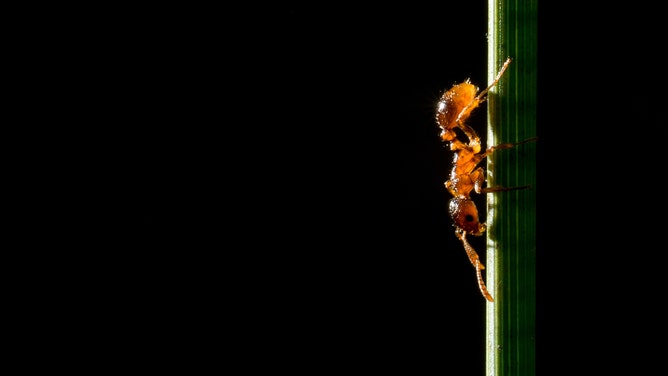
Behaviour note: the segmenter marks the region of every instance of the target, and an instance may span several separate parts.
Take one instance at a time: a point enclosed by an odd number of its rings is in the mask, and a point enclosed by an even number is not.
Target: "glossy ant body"
[[[527,142],[535,140],[534,138],[515,143],[507,143],[489,147],[481,153],[481,141],[475,130],[465,123],[474,109],[486,100],[486,95],[490,89],[496,85],[512,60],[508,57],[493,82],[485,89],[478,94],[478,88],[467,80],[463,83],[457,84],[443,94],[437,105],[436,120],[441,130],[440,136],[442,140],[450,142],[450,149],[454,152],[453,165],[449,179],[445,182],[445,186],[448,191],[453,196],[449,203],[449,212],[455,227],[455,234],[462,243],[471,263],[475,268],[479,288],[483,296],[490,302],[495,301],[487,290],[480,271],[485,268],[476,252],[466,239],[468,234],[480,237],[486,229],[485,223],[480,223],[477,207],[469,195],[474,191],[479,194],[525,188],[529,186],[508,188],[500,187],[483,187],[485,180],[485,173],[482,167],[476,167],[480,162],[495,150],[509,148]],[[468,138],[468,142],[461,141],[457,137],[457,128]]]

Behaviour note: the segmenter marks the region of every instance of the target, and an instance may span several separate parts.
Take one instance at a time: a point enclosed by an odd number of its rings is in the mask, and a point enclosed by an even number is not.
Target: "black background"
[[[448,195],[443,188],[451,157],[434,121],[434,106],[440,94],[451,85],[469,78],[482,85],[486,80],[486,8],[469,7],[384,10],[380,12],[286,8],[241,16],[248,23],[228,24],[217,19],[187,23],[187,40],[175,42],[183,30],[169,27],[173,35],[156,32],[157,50],[146,54],[148,79],[132,97],[146,116],[127,125],[138,141],[132,146],[134,182],[127,226],[142,240],[141,252],[130,255],[144,265],[135,270],[142,283],[155,283],[154,299],[145,309],[161,311],[174,300],[179,306],[173,318],[177,332],[193,324],[197,331],[219,337],[222,343],[232,331],[231,351],[246,354],[249,363],[272,364],[278,369],[346,370],[375,368],[464,370],[468,374],[484,373],[484,300],[477,288],[474,270],[457,240],[446,212]],[[476,121],[484,125],[483,110]]]
[[[428,370],[480,376],[484,371],[484,300],[477,289],[474,271],[454,235],[446,210],[448,196],[443,187],[451,157],[439,138],[432,111],[440,93],[466,77],[483,87],[486,80],[486,1],[443,5],[386,7],[372,10],[293,6],[240,10],[162,8],[121,10],[95,42],[104,47],[102,76],[97,83],[109,90],[90,112],[103,115],[105,159],[102,164],[111,192],[99,206],[99,227],[117,247],[103,268],[115,275],[102,294],[116,301],[112,329],[148,361],[190,367],[195,363],[224,367],[233,358],[252,370],[258,366],[290,371],[405,369],[415,374]],[[662,174],[653,163],[661,157],[658,139],[666,133],[659,123],[663,78],[658,76],[658,24],[649,11],[610,9],[606,16],[542,3],[539,18],[538,277],[537,358],[539,369],[570,369],[572,360],[589,367],[601,367],[601,360],[593,361],[591,351],[599,349],[627,352],[642,330],[636,327],[656,310],[659,265],[653,259],[655,232],[661,225],[651,214],[662,202],[649,196]],[[473,127],[484,124],[483,108],[472,120]]]

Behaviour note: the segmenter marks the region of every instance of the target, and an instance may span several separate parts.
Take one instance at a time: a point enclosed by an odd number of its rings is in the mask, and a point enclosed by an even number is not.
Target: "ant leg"
[[[513,187],[491,187],[481,188],[484,181],[484,177],[475,176],[475,191],[478,193],[486,193],[507,191],[525,189],[532,187],[530,185],[519,186]],[[485,153],[481,154],[481,159],[487,156],[496,150],[503,149],[508,149],[518,145],[538,140],[537,137],[532,137],[519,142],[511,143],[506,143],[488,147]],[[479,173],[482,174],[483,172]]]
[[[470,173],[470,177],[473,182],[474,186],[474,191],[477,193],[482,193],[484,190],[483,185],[485,182],[485,173],[482,167],[478,167],[477,169]]]
[[[486,156],[490,154],[496,150],[504,149],[508,149],[525,143],[532,142],[537,140],[537,137],[532,137],[518,142],[512,143],[506,143],[488,147],[484,154],[484,156]]]
[[[515,187],[502,187],[498,186],[492,187],[482,187],[485,182],[484,170],[480,167],[473,171],[470,175],[474,183],[474,188],[475,192],[480,194],[485,193],[497,192],[524,189],[530,188],[530,185],[519,186]]]
[[[480,290],[485,299],[491,302],[494,302],[494,300],[490,293],[489,293],[483,280],[481,270],[486,268],[484,266],[480,261],[478,255],[473,248],[468,242],[466,238],[466,232],[458,229],[456,232],[456,236],[460,239],[471,262],[476,270],[476,274],[479,287]]]
[[[484,97],[487,92],[493,87],[497,84],[504,72],[510,63],[512,58],[508,58],[504,63],[502,67],[497,74],[497,75],[494,80],[487,88],[480,92],[476,98],[479,102],[483,102],[486,98]]]
[[[477,154],[481,149],[481,142],[479,137],[473,128],[461,122],[458,118],[457,123],[460,129],[462,130],[469,140],[468,144],[466,144],[467,148],[471,150]]]
[[[476,96],[472,101],[461,110],[458,116],[456,121],[459,126],[463,129],[463,123],[462,119],[465,119],[469,117],[471,112],[487,99],[486,95],[498,82],[511,61],[511,58],[508,58],[504,63],[502,67],[497,74],[493,82]]]
[[[453,151],[461,150],[465,149],[469,149],[469,145],[463,142],[458,140],[459,139],[455,139],[450,142],[450,150]]]
[[[479,193],[489,193],[496,192],[509,191],[516,190],[527,189],[531,187],[531,185],[523,185],[525,186],[506,187],[502,187],[498,186],[494,187],[486,187],[481,189]]]
[[[538,140],[538,137],[530,137],[525,140],[520,141],[516,142],[510,142],[505,144],[501,144],[493,146],[490,146],[485,153],[485,154],[489,154],[495,150],[502,149],[509,149],[515,146]]]

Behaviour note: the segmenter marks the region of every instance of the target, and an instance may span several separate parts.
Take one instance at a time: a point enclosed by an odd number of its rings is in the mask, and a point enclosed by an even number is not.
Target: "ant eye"
[[[454,198],[450,200],[449,213],[455,224],[458,227],[469,233],[478,233],[479,225],[478,211],[474,203],[471,199],[463,198]]]

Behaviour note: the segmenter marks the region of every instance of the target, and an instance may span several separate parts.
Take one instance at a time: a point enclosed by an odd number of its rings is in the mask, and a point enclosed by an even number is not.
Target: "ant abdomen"
[[[458,121],[468,116],[473,109],[478,106],[480,99],[475,96],[479,89],[468,81],[454,85],[451,89],[444,93],[437,105],[436,118],[438,125],[442,128],[441,137],[443,141],[451,141],[457,137],[453,130],[459,126]]]
[[[459,228],[472,235],[479,236],[486,230],[486,225],[479,222],[479,216],[477,207],[472,199],[461,197],[455,197],[450,200],[449,207],[449,213],[455,225]]]

